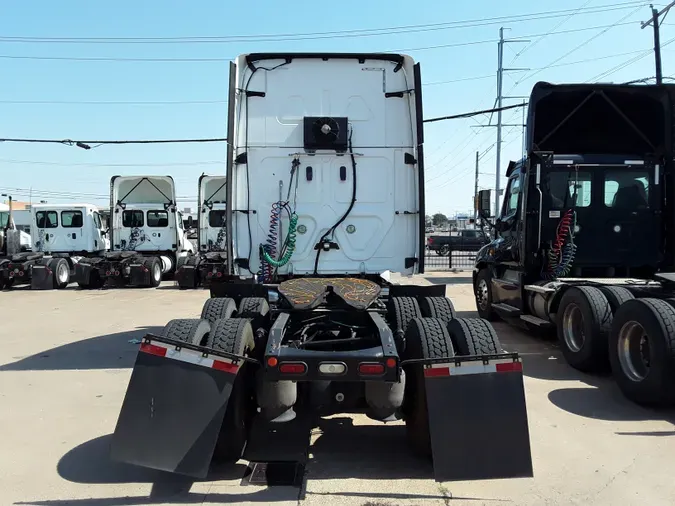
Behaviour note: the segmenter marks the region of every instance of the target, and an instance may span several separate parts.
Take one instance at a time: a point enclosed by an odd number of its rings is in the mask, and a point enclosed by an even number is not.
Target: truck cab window
[[[165,211],[155,210],[157,211],[147,211],[147,223],[149,227],[164,228],[168,227],[168,213]]]
[[[578,172],[574,170],[567,171],[557,171],[547,174],[544,178],[542,187],[542,191],[544,195],[544,202],[550,204],[546,207],[550,209],[560,209],[572,207],[588,207],[591,203],[591,193],[592,189],[591,176],[590,172]]]
[[[0,228],[3,228],[7,227],[9,220],[9,212],[0,212]]]
[[[625,209],[645,209],[649,208],[649,173],[645,170],[633,170],[629,171],[618,169],[605,172],[604,189],[604,202],[607,207]]]
[[[514,215],[517,211],[520,192],[520,175],[509,179],[508,185],[504,201],[502,215],[505,218]]]
[[[100,230],[102,229],[102,224],[101,219],[99,213],[95,212],[93,213],[93,217],[94,223],[96,228]]]
[[[47,228],[58,228],[58,215],[56,211],[38,211],[36,214],[36,221],[37,227],[42,229]]]
[[[124,227],[142,227],[144,224],[144,220],[143,211],[136,210],[123,211],[123,215],[122,219]]]
[[[61,219],[62,227],[67,228],[83,228],[83,215],[81,211],[61,211]]]
[[[225,210],[213,210],[209,212],[209,226],[214,228],[221,227],[225,225]]]

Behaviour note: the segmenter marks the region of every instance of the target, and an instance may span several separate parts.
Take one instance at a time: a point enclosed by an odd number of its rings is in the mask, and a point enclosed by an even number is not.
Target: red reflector
[[[214,360],[212,367],[214,369],[234,374],[238,373],[239,366],[232,363]]]
[[[279,366],[279,372],[287,374],[301,374],[305,373],[306,369],[305,364],[301,363],[284,363]]]
[[[509,363],[500,363],[496,364],[496,372],[522,372],[522,362],[511,362]]]
[[[110,271],[106,271],[106,276],[110,276],[111,272]]]
[[[21,278],[24,274],[24,271],[19,271],[19,273],[18,273]]]
[[[213,273],[212,272],[208,272],[207,275],[207,277],[212,277],[213,275]]]
[[[222,273],[221,272],[217,272],[216,275],[218,278],[222,277]]]
[[[284,363],[279,366],[279,372],[287,374],[303,374],[306,370],[305,364],[301,363]]]
[[[388,358],[386,362],[386,364],[388,368],[392,368],[396,367],[397,363],[396,359],[392,358]]]
[[[276,367],[278,363],[278,362],[277,358],[273,357],[269,357],[267,360],[267,363],[269,367]]]
[[[385,369],[384,364],[370,363],[360,363],[358,369],[360,374],[367,375],[379,375],[384,373]]]
[[[141,343],[140,351],[154,355],[161,356],[166,356],[167,349],[163,347],[151,344],[145,343]]]
[[[450,376],[450,367],[434,367],[424,369],[424,376],[427,377]]]

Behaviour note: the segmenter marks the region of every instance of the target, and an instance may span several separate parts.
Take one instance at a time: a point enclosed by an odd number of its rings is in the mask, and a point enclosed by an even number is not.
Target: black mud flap
[[[118,461],[204,479],[208,472],[235,378],[239,368],[235,361],[212,354],[206,353],[206,349],[163,338],[145,337],[139,351],[111,443],[111,458]]]
[[[151,278],[152,274],[149,269],[146,268],[144,264],[133,263],[129,265],[130,269],[129,276],[129,285],[143,287],[152,286],[152,280]]]
[[[88,285],[90,281],[92,266],[86,263],[79,262],[75,264],[73,281],[84,285]]]
[[[425,367],[425,382],[435,481],[449,481],[533,477],[533,472],[528,423],[521,362],[515,354],[509,354],[505,359],[505,355],[486,357],[455,357],[451,363],[429,365]]]
[[[54,288],[54,275],[52,269],[45,265],[33,265],[31,269],[31,289],[36,290],[49,290]]]
[[[198,274],[197,268],[193,265],[183,265],[176,271],[175,275],[175,279],[178,284],[180,288],[197,288]]]

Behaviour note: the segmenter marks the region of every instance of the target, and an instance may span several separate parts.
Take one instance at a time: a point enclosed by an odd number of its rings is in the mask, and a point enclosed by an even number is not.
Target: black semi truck
[[[556,330],[564,358],[573,367],[585,372],[611,371],[624,394],[637,403],[659,405],[675,403],[675,186],[673,156],[673,123],[675,87],[667,85],[658,86],[536,83],[531,94],[527,125],[527,156],[509,164],[506,174],[508,180],[501,210],[493,226],[497,238],[482,248],[477,255],[473,277],[477,308],[482,319],[501,319],[530,328]],[[482,191],[478,199],[481,216],[487,219],[490,207],[490,191]]]

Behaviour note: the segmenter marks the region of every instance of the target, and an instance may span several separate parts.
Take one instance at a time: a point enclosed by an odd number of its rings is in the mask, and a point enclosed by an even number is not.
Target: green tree
[[[441,213],[435,213],[432,218],[432,221],[433,225],[438,227],[442,226],[447,225],[448,221],[448,220],[447,216]]]

